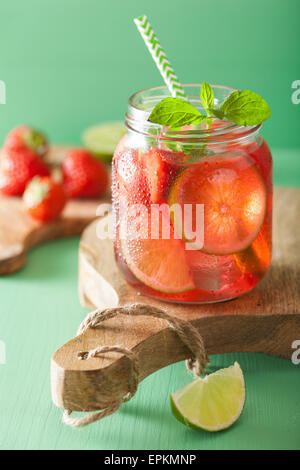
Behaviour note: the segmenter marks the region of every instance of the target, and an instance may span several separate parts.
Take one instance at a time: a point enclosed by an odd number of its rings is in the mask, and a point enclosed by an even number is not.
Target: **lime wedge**
[[[121,122],[110,122],[93,126],[85,131],[82,136],[85,147],[94,154],[102,160],[106,162],[111,161],[114,151],[117,145],[126,132],[124,124]]]
[[[239,364],[237,362],[232,366],[218,371],[203,378],[199,378],[171,395],[171,406],[173,414],[179,421],[188,426],[212,432],[223,430],[228,428],[237,421],[243,410],[245,402],[245,385],[243,373]]]

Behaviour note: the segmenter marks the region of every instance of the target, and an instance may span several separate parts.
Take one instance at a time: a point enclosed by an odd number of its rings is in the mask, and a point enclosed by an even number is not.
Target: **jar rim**
[[[159,140],[167,140],[186,142],[216,143],[239,140],[259,131],[261,124],[253,126],[244,126],[227,121],[220,121],[221,125],[210,129],[198,129],[190,131],[179,131],[166,133],[167,128],[158,124],[150,123],[148,118],[154,106],[163,99],[172,95],[165,84],[160,86],[153,87],[141,90],[131,95],[128,101],[128,111],[125,117],[125,124],[128,129]],[[187,96],[193,101],[197,99],[200,104],[200,95],[201,83],[196,84],[182,84]],[[210,85],[216,94],[222,94],[225,98],[238,89],[221,85]],[[199,94],[188,94],[193,89],[199,89]],[[147,109],[143,104],[143,99],[148,97],[145,103],[152,106]],[[235,138],[231,139],[229,135],[235,133]]]

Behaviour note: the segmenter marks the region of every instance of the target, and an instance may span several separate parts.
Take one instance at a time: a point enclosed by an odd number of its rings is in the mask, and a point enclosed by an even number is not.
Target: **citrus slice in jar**
[[[264,275],[268,268],[271,262],[271,229],[268,227],[264,227],[253,242],[247,249],[242,252],[235,255],[234,257],[236,264],[242,273],[247,274],[260,278]]]
[[[137,279],[147,286],[152,288],[157,291],[170,294],[183,293],[194,289],[195,287],[185,256],[184,241],[175,238],[175,233],[174,228],[168,213],[162,213],[158,228],[156,222],[160,211],[153,206],[151,212],[145,208],[140,212],[135,215],[123,216],[120,222],[120,238],[122,253],[128,266]]]
[[[225,255],[239,252],[247,248],[257,236],[263,223],[266,211],[266,187],[259,171],[247,156],[235,156],[229,153],[206,158],[182,172],[171,188],[169,196],[169,205],[180,204],[183,210],[185,204],[190,204],[193,210],[192,218],[194,215],[196,204],[204,204],[204,220],[201,229],[204,233],[204,245],[198,248],[209,254]],[[191,227],[194,221],[188,220],[186,215],[183,219],[183,234],[186,241],[192,241],[187,227]]]

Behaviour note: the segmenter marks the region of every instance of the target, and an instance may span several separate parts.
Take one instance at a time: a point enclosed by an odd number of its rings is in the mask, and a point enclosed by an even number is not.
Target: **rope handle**
[[[194,326],[187,322],[170,316],[160,309],[155,307],[142,304],[133,304],[127,306],[97,310],[90,313],[81,324],[77,332],[77,336],[81,335],[90,328],[97,328],[105,321],[111,319],[120,314],[135,316],[150,316],[168,321],[170,328],[174,330],[182,341],[191,351],[192,357],[186,361],[187,369],[192,372],[195,376],[200,376],[204,373],[209,361],[205,348],[203,338]],[[129,401],[137,392],[139,381],[139,367],[137,355],[132,351],[121,346],[116,345],[110,347],[106,346],[97,348],[93,350],[79,353],[78,360],[88,360],[109,352],[116,352],[124,355],[129,359],[131,366],[128,376],[129,391],[121,400],[114,402],[109,406],[103,410],[97,413],[89,414],[81,418],[71,418],[72,410],[65,410],[63,414],[63,422],[72,427],[80,427],[88,425],[116,412],[124,402]]]

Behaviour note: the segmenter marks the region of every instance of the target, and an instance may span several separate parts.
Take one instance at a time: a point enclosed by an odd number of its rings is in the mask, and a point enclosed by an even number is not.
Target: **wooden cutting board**
[[[99,240],[96,235],[97,221],[93,222],[84,232],[81,240],[79,257],[80,261],[79,280],[80,299],[83,305],[93,309],[100,309],[134,303],[140,303],[161,308],[168,314],[192,323],[198,330],[204,339],[208,354],[214,354],[236,352],[261,352],[290,359],[294,351],[292,344],[300,338],[300,189],[276,188],[274,198],[274,250],[272,266],[263,281],[251,292],[235,300],[223,303],[202,305],[187,305],[164,303],[138,294],[136,290],[127,284],[118,272],[114,259],[112,242],[108,240]],[[172,363],[188,358],[190,354],[175,332],[168,327],[166,321],[149,317],[131,317],[120,315],[110,320],[103,322],[101,328],[88,330],[83,334],[71,340],[56,351],[52,359],[52,395],[54,403],[59,407],[79,411],[91,411],[101,409],[122,398],[128,392],[128,359],[120,354],[113,353],[83,361],[78,361],[78,353],[104,346],[120,345],[134,351],[138,356],[140,367],[140,381],[155,371]]]
[[[96,210],[98,206],[104,200],[72,200],[68,202],[61,217],[54,221],[46,224],[42,224],[32,219],[26,212],[21,198],[0,196],[0,275],[12,273],[22,268],[26,261],[26,254],[33,246],[55,238],[80,235],[86,226],[90,224],[96,217]],[[55,167],[60,164],[71,147],[62,146],[52,148],[47,159],[49,163]],[[54,171],[58,172],[60,170],[56,169]]]

